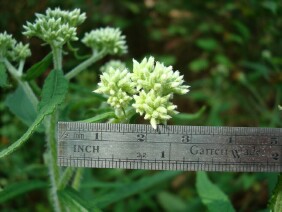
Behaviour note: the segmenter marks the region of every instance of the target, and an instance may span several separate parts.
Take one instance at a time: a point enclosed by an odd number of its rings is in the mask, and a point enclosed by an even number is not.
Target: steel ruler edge
[[[58,166],[105,168],[139,169],[154,170],[210,171],[235,172],[282,172],[282,128],[234,127],[201,126],[159,125],[155,131],[150,125],[136,124],[85,123],[77,122],[58,122],[58,130],[57,134],[58,140]]]

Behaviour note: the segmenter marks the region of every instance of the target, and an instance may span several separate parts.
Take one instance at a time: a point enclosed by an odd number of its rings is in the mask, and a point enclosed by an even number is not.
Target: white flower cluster
[[[131,79],[135,84],[139,94],[134,96],[135,103],[132,105],[140,115],[145,114],[145,119],[149,119],[152,126],[156,129],[156,125],[161,123],[166,124],[167,120],[171,118],[171,116],[177,113],[176,108],[178,107],[170,102],[174,94],[186,94],[189,90],[189,85],[183,85],[184,81],[178,70],[173,73],[172,66],[167,67],[159,62],[155,62],[154,58],[150,57],[149,59],[145,58],[139,63],[134,60],[133,63],[133,71]]]
[[[127,107],[132,98],[132,96],[135,92],[134,85],[130,78],[130,74],[127,69],[122,70],[110,68],[107,72],[104,72],[101,76],[101,82],[97,84],[100,87],[93,92],[104,94],[109,96],[108,100],[107,102],[114,108],[115,108],[117,114],[120,114],[120,111]]]
[[[10,57],[11,57],[13,61],[25,60],[27,57],[31,56],[31,52],[29,48],[29,44],[25,44],[25,45],[21,42],[20,42],[16,44],[13,49],[10,53]]]
[[[62,19],[62,22],[67,23],[71,26],[74,27],[76,27],[84,22],[86,18],[86,14],[85,13],[81,13],[80,9],[75,9],[71,11],[66,11],[62,10],[59,8],[52,9],[48,8],[46,11],[46,17],[50,18],[61,19]],[[37,14],[40,16],[44,16],[45,15]]]
[[[133,67],[132,80],[137,84],[137,90],[143,90],[146,92],[153,90],[160,96],[163,96],[174,93],[179,94],[184,94],[188,92],[188,86],[183,84],[184,81],[178,70],[173,73],[172,66],[165,67],[162,63],[157,61],[155,65],[154,57],[150,57],[149,59],[145,58],[139,63],[135,60],[133,60]]]
[[[153,90],[152,90],[147,93],[143,90],[137,95],[134,95],[135,102],[132,106],[137,110],[135,111],[141,115],[145,114],[144,119],[149,120],[153,128],[156,129],[157,124],[163,123],[166,124],[166,121],[172,117],[170,116],[178,113],[175,109],[178,107],[170,102],[171,95],[161,96],[160,96]]]
[[[102,93],[109,96],[108,102],[114,107],[118,106],[123,108],[127,107],[132,97],[129,95],[133,95],[134,102],[132,105],[140,115],[145,115],[144,118],[149,120],[153,128],[156,130],[157,124],[166,124],[168,119],[173,115],[178,113],[176,110],[177,106],[170,101],[174,94],[186,94],[189,90],[189,85],[183,85],[184,81],[183,78],[178,71],[174,72],[173,71],[171,66],[167,67],[160,63],[155,61],[153,57],[148,58],[150,59],[144,58],[140,64],[134,60],[133,63],[133,70],[132,74],[127,71],[120,72],[119,69],[115,69],[111,68],[109,72],[105,72],[101,77],[101,83],[99,83],[99,88],[94,92]],[[116,104],[120,101],[125,103],[123,104]]]
[[[122,70],[126,69],[126,67],[125,63],[124,63],[119,60],[111,60],[108,62],[102,66],[101,66],[100,70],[103,74],[103,72],[107,72],[111,69],[115,69],[115,70],[117,69]]]
[[[25,32],[22,33],[29,37],[35,36],[38,37],[46,42],[52,46],[57,47],[62,47],[66,42],[74,40],[78,40],[76,32],[76,28],[79,24],[83,23],[86,18],[85,12],[81,14],[79,8],[72,11],[64,11],[59,8],[53,10],[50,8],[46,10],[46,14],[36,14],[36,19],[34,23],[27,22],[27,25],[24,26]]]
[[[106,27],[107,28],[102,28],[94,30],[88,33],[85,33],[85,35],[82,41],[85,45],[91,48],[96,51],[100,51],[104,50],[108,54],[114,55],[119,54],[123,54],[127,53],[127,47],[124,34],[122,36],[120,29],[116,28]]]
[[[18,61],[23,60],[30,56],[31,54],[31,52],[29,48],[29,45],[27,44],[24,45],[22,42],[18,42],[10,35],[5,32],[4,33],[0,33],[0,58],[6,58],[11,59],[14,61]]]

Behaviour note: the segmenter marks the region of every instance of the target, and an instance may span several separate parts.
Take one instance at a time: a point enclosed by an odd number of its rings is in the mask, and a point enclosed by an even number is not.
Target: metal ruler
[[[282,128],[228,127],[192,126],[179,126],[159,125],[155,131],[150,125],[132,124],[87,123],[71,122],[58,122],[58,166],[65,166],[105,168],[139,169],[156,170],[171,170],[196,171],[200,170],[209,171],[214,171],[255,172],[282,172]]]

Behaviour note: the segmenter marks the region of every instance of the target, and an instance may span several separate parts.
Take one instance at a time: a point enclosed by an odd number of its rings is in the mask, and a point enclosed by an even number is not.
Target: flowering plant
[[[7,100],[10,110],[22,120],[29,128],[18,140],[0,151],[0,158],[7,156],[26,143],[34,132],[44,130],[47,140],[47,149],[44,155],[44,161],[49,170],[50,182],[50,198],[54,211],[65,211],[72,210],[72,204],[63,204],[64,199],[59,195],[71,183],[73,190],[79,190],[82,170],[69,167],[62,169],[57,166],[56,129],[56,124],[64,107],[65,100],[71,79],[94,63],[107,55],[121,55],[127,52],[125,37],[119,29],[110,27],[95,29],[87,32],[81,40],[83,44],[91,49],[92,54],[87,58],[69,71],[65,70],[63,57],[65,52],[64,46],[74,41],[79,41],[76,28],[85,21],[86,15],[78,9],[71,11],[66,11],[59,8],[53,9],[48,8],[44,14],[36,14],[36,20],[26,23],[23,34],[29,38],[36,37],[42,40],[45,44],[50,46],[51,53],[25,71],[25,60],[32,54],[28,44],[18,42],[6,32],[0,33],[0,86],[5,88],[8,83],[7,71],[17,83],[18,88]],[[134,60],[132,73],[128,70],[122,62],[115,60],[109,62],[101,67],[101,80],[95,92],[107,96],[107,101],[114,111],[106,116],[96,116],[94,121],[127,122],[135,114],[145,115],[145,119],[149,119],[152,127],[156,128],[158,124],[165,124],[176,112],[176,106],[171,101],[174,94],[186,94],[189,86],[183,84],[183,78],[178,71],[173,72],[171,66],[167,67],[151,58],[144,58],[140,64]],[[49,72],[42,88],[31,82],[46,71],[53,64],[52,70]],[[25,102],[32,118],[28,119],[25,112],[19,111],[17,105],[21,104],[21,100]]]

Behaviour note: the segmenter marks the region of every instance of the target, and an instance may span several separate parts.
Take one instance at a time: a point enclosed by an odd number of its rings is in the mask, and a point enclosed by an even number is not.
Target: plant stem
[[[47,150],[49,160],[48,167],[50,176],[51,188],[51,196],[53,205],[56,212],[60,212],[61,211],[61,207],[58,196],[57,192],[58,190],[60,175],[59,170],[57,164],[57,156],[55,132],[57,118],[56,115],[56,111],[48,118],[50,118],[49,126],[47,126],[46,134],[47,136],[48,146],[48,150]]]
[[[21,75],[22,75],[24,67],[25,61],[26,60],[21,60],[19,64],[18,71],[20,74]]]
[[[58,69],[62,70],[62,47],[56,47],[52,46],[51,49],[52,47],[53,59],[54,69]]]
[[[38,100],[33,91],[27,82],[23,82],[19,80],[18,81],[18,82],[22,87],[27,96],[30,100],[35,109],[36,109],[38,104]]]
[[[15,79],[20,79],[21,75],[13,65],[5,58],[4,57],[4,61],[3,59],[5,66],[6,64],[7,69],[10,73]]]
[[[91,57],[86,60],[74,68],[65,75],[66,79],[70,80],[70,79],[74,77],[82,71],[84,70],[91,65],[100,59],[105,55],[105,51],[103,50],[100,52],[96,54],[94,52]]]
[[[18,71],[7,59],[4,59],[4,62],[7,68],[7,69],[12,76],[22,87],[27,97],[28,97],[35,109],[37,108],[38,100],[36,96],[31,88],[28,83],[21,80],[22,70],[23,72],[24,61],[22,61],[21,60]]]
[[[57,165],[57,150],[56,139],[55,134],[56,136],[56,130],[57,116],[58,112],[56,108],[55,111],[50,115],[49,120],[49,126],[46,127],[46,132],[48,144],[48,148],[47,153],[49,157],[48,170],[49,168],[51,187],[51,196],[54,209],[57,212],[61,212],[62,210],[63,205],[60,204],[60,201],[58,197],[58,192],[60,184],[60,170],[58,166]],[[54,69],[58,70],[62,70],[62,47],[51,46],[53,55],[53,61]]]

